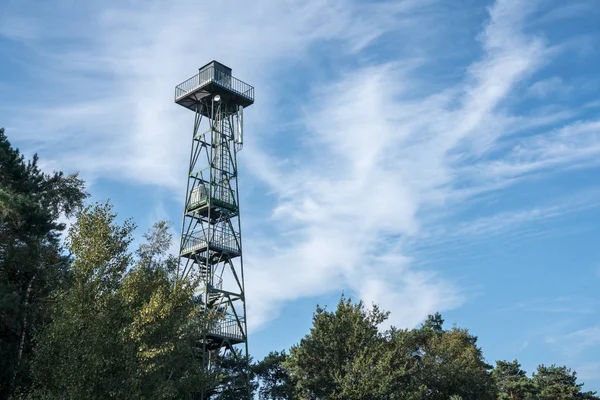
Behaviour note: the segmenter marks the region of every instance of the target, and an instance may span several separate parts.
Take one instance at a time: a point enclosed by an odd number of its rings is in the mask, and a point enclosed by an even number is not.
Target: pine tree
[[[541,364],[533,375],[532,379],[537,392],[537,399],[542,400],[567,400],[590,399],[600,399],[596,396],[596,392],[582,392],[582,388],[583,384],[577,383],[577,377],[576,372],[564,366],[555,366],[557,365],[546,366]]]
[[[521,369],[521,366],[517,360],[511,362],[505,361],[497,361],[496,366],[492,373],[495,382],[499,392],[499,400],[531,400],[535,399],[535,388],[532,380],[527,376],[525,371]]]
[[[26,161],[17,149],[13,148],[4,133],[4,129],[0,129],[0,316],[0,392],[0,399],[7,398],[11,393],[28,391],[30,384],[29,363],[32,353],[32,332],[46,324],[51,310],[51,298],[58,290],[66,285],[69,279],[68,267],[69,261],[62,253],[59,237],[65,226],[58,222],[60,216],[70,217],[81,205],[86,195],[83,189],[83,182],[75,175],[64,175],[61,171],[50,174],[43,173],[37,166],[38,158],[35,154],[31,161]]]

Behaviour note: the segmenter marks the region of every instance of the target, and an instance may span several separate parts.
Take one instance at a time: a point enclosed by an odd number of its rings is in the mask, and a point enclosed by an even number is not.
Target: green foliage
[[[366,311],[362,302],[353,305],[351,300],[342,297],[335,312],[329,312],[318,306],[313,319],[313,327],[308,335],[298,345],[291,347],[289,360],[285,364],[291,375],[296,381],[296,389],[299,396],[310,398],[325,398],[338,399],[345,398],[345,390],[356,383],[346,381],[354,376],[348,373],[356,367],[356,363],[364,362],[368,356],[364,352],[381,342],[382,338],[378,331],[378,327],[387,317],[387,313],[382,312],[375,306],[371,311]]]
[[[355,304],[342,297],[335,312],[329,312],[318,306],[313,319],[313,326],[309,334],[291,349],[289,358],[273,353],[257,365],[263,367],[259,375],[262,385],[261,398],[295,398],[286,391],[281,394],[272,389],[294,387],[296,398],[327,399],[445,399],[451,398],[472,399],[496,399],[496,389],[489,372],[490,366],[484,362],[481,349],[476,346],[476,338],[463,329],[443,330],[443,320],[439,314],[430,316],[420,328],[409,331],[392,328],[382,333],[378,329],[389,315],[375,306],[368,312],[361,301]],[[270,371],[278,373],[275,380]]]
[[[32,371],[35,378],[35,395],[42,398],[185,398],[206,388],[231,377],[208,376],[201,361],[199,308],[194,296],[198,283],[190,280],[179,282],[175,291],[174,274],[178,260],[167,254],[172,240],[167,222],[159,222],[145,236],[146,242],[140,245],[134,257],[129,251],[134,225],[129,220],[119,224],[110,204],[98,204],[80,209],[85,198],[83,183],[76,175],[44,174],[37,167],[37,155],[29,162],[12,146],[0,129],[0,398],[31,397]],[[58,222],[59,216],[71,217],[75,212],[78,217],[65,242],[70,257],[65,256],[59,240],[64,224]],[[236,388],[229,383],[229,393]]]
[[[130,222],[118,223],[110,205],[98,204],[83,209],[69,234],[68,245],[73,257],[73,286],[62,294],[51,324],[39,334],[34,369],[37,394],[44,398],[81,398],[92,399],[115,398],[165,399],[188,398],[192,393],[201,391],[209,381],[203,369],[199,353],[198,306],[193,299],[196,282],[184,281],[174,289],[172,272],[174,259],[166,255],[171,239],[166,222],[158,222],[146,236],[147,241],[137,250],[138,260],[134,265],[132,256],[128,251],[134,225]]]
[[[345,378],[341,383],[341,398],[356,399],[370,398],[377,399],[418,399],[417,394],[410,390],[410,371],[412,367],[412,358],[403,345],[392,342],[381,341],[370,349],[365,349],[348,367],[348,372]],[[404,340],[405,336],[403,333],[399,335],[398,340]]]
[[[0,398],[79,399],[132,398],[141,399],[189,399],[204,391],[206,398],[226,400],[250,397],[259,386],[260,399],[480,400],[559,400],[582,399],[600,400],[594,392],[583,392],[575,372],[565,367],[540,365],[530,379],[517,361],[497,361],[494,369],[485,362],[475,336],[460,328],[445,329],[441,314],[430,315],[419,328],[410,330],[381,329],[389,314],[374,305],[371,310],[342,296],[334,312],[317,306],[310,332],[287,353],[275,351],[250,368],[250,361],[237,352],[226,357],[212,354],[215,369],[206,372],[202,358],[201,327],[205,325],[196,295],[199,283],[192,278],[174,283],[178,259],[168,254],[172,239],[167,222],[156,222],[134,254],[129,251],[135,226],[129,220],[120,223],[108,202],[80,208],[87,195],[77,175],[43,174],[37,166],[37,155],[29,162],[12,146],[0,128]],[[78,216],[67,237],[65,257],[59,238],[65,227],[58,218]],[[253,381],[249,388],[246,384],[248,376]]]
[[[577,383],[576,373],[564,366],[559,367],[555,365],[548,366],[540,365],[535,373],[533,373],[532,380],[536,388],[537,394],[536,399],[543,400],[564,400],[587,399],[599,399],[599,397],[595,396],[596,392],[581,392],[582,385]]]
[[[255,377],[254,371],[251,367],[252,362],[251,358],[246,358],[242,356],[241,351],[236,350],[235,353],[229,352],[224,356],[216,357],[216,368],[218,375],[214,377],[215,383],[209,386],[215,389],[216,398],[220,400],[234,400],[252,398],[254,393],[258,386]],[[247,385],[250,381],[250,386]]]
[[[127,344],[121,336],[125,323],[119,291],[124,273],[131,260],[128,247],[132,240],[131,234],[134,228],[130,222],[120,225],[115,221],[116,217],[107,203],[87,207],[77,215],[77,221],[69,232],[67,246],[74,257],[72,265],[73,285],[69,290],[62,293],[52,323],[39,334],[33,370],[39,392],[50,398],[62,397],[95,399],[127,396],[132,389],[123,378],[136,366],[127,356]]]
[[[259,391],[259,399],[264,400],[270,399],[277,400],[284,400],[293,399],[294,389],[295,384],[287,369],[284,365],[288,357],[285,351],[280,352],[271,352],[262,360],[253,366],[253,371],[259,380],[261,384]]]
[[[489,371],[492,367],[484,361],[481,349],[476,346],[477,338],[469,334],[467,330],[454,327],[449,330],[443,330],[441,316],[430,316],[421,328],[413,332],[416,341],[415,352],[417,360],[417,367],[414,373],[417,383],[414,388],[423,392],[430,399],[446,399],[453,395],[460,395],[464,400],[477,399],[496,399],[496,391]]]
[[[429,316],[419,328],[410,330],[399,330],[393,327],[382,333],[378,330],[389,314],[374,306],[372,311],[366,311],[362,302],[354,303],[342,296],[336,310],[330,313],[317,305],[310,333],[291,349],[290,356],[283,353],[271,353],[254,367],[261,385],[260,399],[327,399],[420,400],[425,399],[488,400],[541,400],[600,399],[594,392],[582,392],[575,373],[565,367],[541,365],[531,379],[516,361],[497,361],[495,368],[485,362],[481,349],[477,345],[477,338],[464,329],[458,328],[445,329],[443,319],[439,313]]]
[[[521,369],[521,366],[517,360],[511,362],[505,361],[497,361],[494,369],[492,375],[496,384],[499,393],[498,400],[531,400],[535,399],[535,387],[533,381],[527,376],[525,371]]]
[[[181,281],[175,290],[173,286],[175,258],[166,255],[172,239],[168,231],[169,225],[162,221],[157,223],[146,237],[147,243],[140,245],[138,252],[139,260],[136,266],[124,279],[121,295],[126,312],[127,325],[124,329],[124,339],[131,347],[131,356],[135,359],[136,369],[133,374],[135,398],[187,398],[191,393],[200,392],[211,379],[203,369],[198,346],[200,338],[198,327],[198,316],[200,312],[198,304],[192,299],[198,283],[190,280]]]
[[[83,183],[76,174],[66,176],[60,172],[49,174],[42,173],[37,166],[37,155],[27,162],[17,149],[13,149],[4,132],[0,129],[0,339],[0,398],[5,398],[12,392],[27,392],[30,385],[29,363],[32,352],[32,331],[48,323],[54,293],[67,285],[69,280],[68,259],[61,255],[62,251],[58,238],[65,226],[57,221],[61,215],[68,217],[79,207],[86,196],[83,190]]]

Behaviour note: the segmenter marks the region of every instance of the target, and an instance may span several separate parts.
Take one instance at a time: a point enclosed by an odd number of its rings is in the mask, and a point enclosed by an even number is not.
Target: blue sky
[[[259,358],[271,350],[287,348],[307,332],[315,303],[335,305],[341,291],[392,311],[390,323],[404,327],[416,327],[429,312],[441,311],[448,323],[466,327],[479,337],[488,361],[518,358],[529,373],[540,363],[566,364],[576,369],[589,390],[600,390],[600,253],[598,246],[600,235],[600,97],[600,10],[595,0],[557,1],[316,0],[202,2],[118,1],[55,1],[5,0],[0,3],[0,125],[6,126],[9,139],[29,155],[38,152],[46,170],[80,171],[96,201],[110,198],[122,217],[135,217],[141,235],[155,219],[167,218],[180,225],[193,114],[173,103],[174,86],[193,75],[198,67],[215,58],[233,68],[234,75],[256,87],[256,103],[245,112],[246,144],[239,156],[243,233],[252,353]]]

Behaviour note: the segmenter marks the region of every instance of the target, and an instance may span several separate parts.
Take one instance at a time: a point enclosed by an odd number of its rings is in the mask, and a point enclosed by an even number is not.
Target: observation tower
[[[199,73],[175,87],[175,102],[194,113],[194,120],[180,248],[180,260],[177,273],[178,280],[191,276],[200,280],[198,297],[203,315],[202,352],[205,368],[212,370],[219,368],[218,361],[226,355],[248,357],[247,329],[238,184],[237,154],[243,147],[243,110],[254,103],[254,88],[232,76],[232,69],[216,61],[212,61],[199,69]],[[203,393],[200,398],[206,398],[212,394]]]

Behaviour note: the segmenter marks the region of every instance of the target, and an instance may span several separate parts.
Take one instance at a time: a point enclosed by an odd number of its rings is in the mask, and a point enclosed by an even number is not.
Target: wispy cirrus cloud
[[[528,92],[529,95],[540,98],[545,98],[550,95],[565,95],[569,93],[573,88],[567,84],[559,77],[554,77],[550,78],[541,80],[536,82],[529,87]]]
[[[61,29],[66,14],[49,10],[47,18],[30,19],[0,32],[12,40],[28,44],[48,67],[30,70],[37,101],[29,97],[5,111],[11,130],[32,149],[47,153],[50,167],[81,170],[86,179],[109,178],[169,191],[168,197],[182,197],[191,126],[190,115],[172,105],[173,86],[193,73],[193,69],[214,58],[234,67],[234,74],[257,87],[257,103],[248,110],[247,144],[240,159],[249,179],[243,184],[258,189],[246,202],[264,205],[259,218],[244,210],[251,218],[244,228],[250,323],[255,330],[276,318],[285,302],[348,288],[368,302],[375,301],[392,310],[393,324],[413,326],[428,313],[457,307],[470,295],[441,272],[415,267],[409,241],[425,237],[491,235],[509,232],[513,227],[578,209],[574,204],[547,205],[492,212],[486,216],[457,223],[452,220],[454,207],[464,207],[480,196],[489,196],[540,173],[593,163],[600,150],[597,118],[583,120],[578,109],[543,106],[522,110],[515,105],[526,96],[536,73],[554,60],[561,48],[529,29],[527,22],[538,3],[498,0],[491,6],[477,38],[466,38],[474,49],[469,60],[462,63],[454,79],[434,81],[426,69],[440,70],[438,53],[425,51],[431,46],[456,48],[443,38],[451,24],[438,20],[430,6],[447,7],[436,1],[373,2],[314,0],[310,1],[207,3],[200,7],[190,0],[171,5],[159,2],[91,3],[74,23],[86,26],[79,38],[72,38],[72,27]],[[375,43],[382,44],[385,54],[372,49]],[[57,43],[67,40],[75,42],[59,49]]]
[[[574,351],[582,351],[591,346],[595,346],[600,345],[600,326],[597,326],[589,328],[575,331],[564,336],[565,339],[574,343]]]
[[[16,101],[10,112],[15,114],[9,120],[11,131],[33,144],[35,150],[49,150],[55,155],[54,166],[63,168],[75,165],[90,179],[109,175],[146,184],[180,188],[185,167],[178,160],[185,159],[189,126],[186,116],[172,104],[173,87],[193,73],[193,68],[206,62],[206,57],[215,57],[235,67],[239,76],[254,84],[263,82],[259,108],[268,109],[269,92],[275,89],[269,75],[277,73],[276,62],[302,61],[311,45],[321,41],[337,41],[351,52],[359,51],[380,35],[393,28],[394,17],[416,7],[414,1],[384,3],[368,8],[352,2],[296,1],[248,5],[242,1],[235,5],[236,13],[232,18],[220,19],[212,17],[223,13],[225,6],[216,4],[199,7],[189,0],[172,7],[158,2],[122,4],[92,3],[80,10],[68,9],[68,2],[60,2],[55,11],[49,10],[45,18],[25,17],[8,18],[3,35],[32,47],[40,59],[39,67],[28,66],[37,97],[27,97],[27,109]],[[27,34],[11,29],[13,25],[30,27]],[[58,98],[50,92],[62,86]],[[46,99],[54,96],[54,101],[48,106]],[[28,5],[14,3],[13,7],[20,8]],[[83,12],[76,18],[68,18],[77,12]],[[57,51],[56,45],[68,43]],[[81,150],[93,145],[93,151]],[[64,18],[72,21],[63,26]],[[73,31],[82,33],[74,38]]]
[[[360,69],[317,91],[312,106],[308,108],[306,149],[310,154],[310,166],[292,162],[279,175],[267,174],[265,181],[280,197],[274,216],[279,222],[291,225],[291,234],[270,243],[282,257],[256,264],[265,271],[276,271],[281,260],[296,260],[286,263],[291,271],[302,270],[305,284],[301,284],[294,274],[281,292],[284,300],[318,293],[335,284],[353,288],[364,300],[377,302],[394,311],[391,322],[405,326],[414,325],[422,315],[437,309],[454,307],[464,300],[464,293],[435,273],[412,268],[403,240],[388,242],[389,237],[417,237],[429,228],[432,220],[422,215],[458,201],[467,201],[476,195],[504,188],[526,176],[553,166],[571,165],[599,152],[596,122],[568,123],[550,135],[540,133],[528,138],[516,138],[514,146],[498,154],[507,137],[516,134],[505,128],[513,121],[507,104],[521,82],[527,80],[555,54],[554,49],[537,36],[524,34],[522,29],[531,7],[512,1],[498,1],[490,10],[490,19],[480,37],[484,55],[468,67],[465,79],[436,93],[415,99],[407,88],[420,78],[410,66],[391,63]],[[501,231],[507,232],[521,224],[576,211],[576,203],[539,209],[507,212],[464,224],[460,228],[445,226],[450,235],[483,235]],[[598,202],[596,197],[585,207],[593,207]],[[544,118],[551,119],[557,114],[545,114]],[[329,100],[335,92],[335,103]],[[307,270],[306,265],[319,267]]]
[[[308,57],[313,46],[336,43],[336,57],[358,53],[382,34],[401,28],[403,19],[414,23],[412,12],[428,4],[416,1],[382,2],[367,5],[351,1],[328,2],[316,0],[256,4],[235,3],[236,13],[227,19],[213,18],[226,10],[222,4],[206,5],[200,9],[194,2],[180,3],[176,6],[167,6],[158,2],[103,5],[92,3],[65,27],[61,22],[75,11],[57,6],[57,11],[49,10],[45,18],[28,18],[22,26],[30,26],[27,32],[5,29],[1,32],[10,39],[30,46],[46,68],[29,67],[37,97],[27,97],[27,109],[16,102],[10,109],[9,128],[30,150],[45,153],[48,167],[59,169],[78,169],[89,182],[100,178],[154,185],[160,188],[181,190],[189,144],[190,116],[173,106],[171,101],[174,85],[194,72],[189,67],[202,65],[208,57],[213,57],[233,66],[236,75],[260,88],[256,105],[248,112],[249,130],[270,137],[269,127],[282,121],[271,117],[280,98],[273,77],[283,74],[277,63],[304,63],[309,71],[319,71],[310,65]],[[248,280],[252,296],[250,321],[256,326],[273,317],[265,305],[293,299],[287,294],[310,295],[332,288],[329,278],[336,279],[340,268],[361,256],[360,250],[341,259],[336,256],[349,244],[344,238],[334,239],[340,228],[332,225],[326,235],[315,225],[317,235],[282,255],[280,264],[290,263],[288,257],[305,261],[295,267],[295,274],[249,267]],[[260,173],[269,170],[277,180],[282,175],[270,162],[278,163],[280,155],[264,156],[259,137],[249,135],[244,153],[249,155],[247,165],[263,179],[270,179]],[[86,25],[81,34],[71,46],[73,24]],[[47,100],[58,86],[62,86],[61,96],[49,105]],[[251,249],[249,257],[257,266],[266,264],[263,255],[253,261]],[[269,282],[278,279],[286,281],[271,291]],[[321,254],[317,263],[311,255],[315,251]],[[50,26],[57,27],[45,35]],[[259,255],[260,243],[254,252]],[[67,46],[56,48],[66,41]]]
[[[515,208],[475,217],[449,224],[439,224],[433,223],[426,229],[405,241],[408,249],[412,252],[425,253],[437,249],[444,251],[457,247],[478,245],[482,243],[498,240],[508,235],[513,240],[522,240],[527,237],[541,237],[551,235],[548,229],[547,223],[557,223],[581,212],[592,211],[600,207],[600,193],[595,188],[561,196],[557,196],[550,201],[539,201],[537,207]],[[445,212],[430,219],[434,221],[449,216]],[[513,184],[517,181],[513,178],[504,183],[503,187]],[[485,202],[485,198],[472,201],[472,203]],[[562,234],[568,234],[567,230],[563,228]],[[478,191],[473,193],[482,194]],[[485,190],[490,188],[484,186]]]
[[[570,356],[575,356],[589,349],[597,347],[600,343],[600,326],[593,326],[588,328],[577,330],[563,335],[551,336],[546,339],[547,342],[555,345],[564,352]]]
[[[503,310],[501,311],[522,311],[539,313],[562,314],[591,314],[595,313],[597,307],[600,303],[589,298],[562,296],[550,298],[546,297],[540,298],[535,298],[519,303],[516,305]],[[553,338],[548,341],[554,342],[557,340]]]
[[[577,121],[548,132],[544,131],[535,135],[525,138],[513,139],[510,148],[497,159],[486,161],[484,165],[475,166],[474,170],[478,170],[480,179],[499,178],[516,178],[555,167],[564,166],[571,168],[587,162],[597,163],[595,157],[600,150],[600,121],[593,120],[591,121]]]

